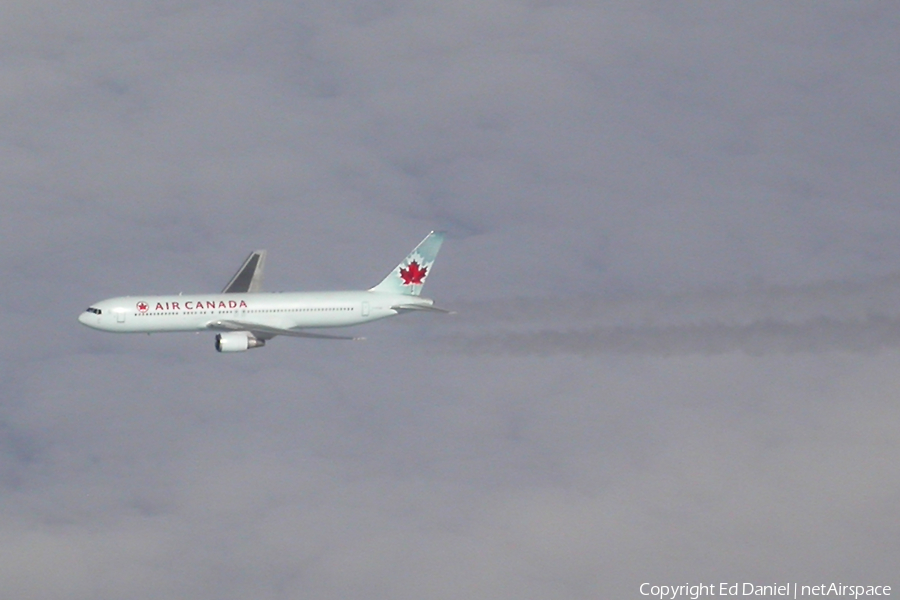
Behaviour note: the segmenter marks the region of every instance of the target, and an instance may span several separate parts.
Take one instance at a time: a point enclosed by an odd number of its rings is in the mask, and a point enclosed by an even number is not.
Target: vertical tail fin
[[[432,231],[383,281],[368,291],[402,294],[419,296],[426,278],[430,273],[432,265],[436,257],[444,238],[444,232],[436,232]]]

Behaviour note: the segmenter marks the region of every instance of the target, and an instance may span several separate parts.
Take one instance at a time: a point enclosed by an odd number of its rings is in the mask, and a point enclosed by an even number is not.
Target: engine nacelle
[[[265,346],[265,340],[259,339],[248,332],[242,331],[237,332],[230,332],[217,334],[215,340],[215,347],[218,352],[241,352],[250,349]]]

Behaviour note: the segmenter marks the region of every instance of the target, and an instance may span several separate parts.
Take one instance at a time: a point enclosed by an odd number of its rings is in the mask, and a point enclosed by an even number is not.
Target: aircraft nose
[[[78,321],[83,325],[94,328],[94,325],[96,325],[96,316],[92,314],[85,311],[78,316]],[[93,316],[93,321],[91,319]]]

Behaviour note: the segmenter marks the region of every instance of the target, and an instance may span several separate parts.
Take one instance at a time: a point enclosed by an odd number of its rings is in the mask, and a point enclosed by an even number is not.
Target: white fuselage
[[[364,323],[395,315],[402,311],[391,307],[416,305],[424,308],[433,306],[432,300],[415,296],[366,291],[342,291],[336,292],[304,292],[217,294],[191,294],[160,296],[131,296],[112,298],[94,304],[79,316],[79,321],[89,327],[109,332],[134,333],[193,331],[208,331],[211,323],[222,320],[248,321],[281,329],[344,327]]]

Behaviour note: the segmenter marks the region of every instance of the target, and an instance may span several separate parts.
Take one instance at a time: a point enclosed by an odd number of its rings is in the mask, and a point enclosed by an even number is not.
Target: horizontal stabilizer
[[[396,305],[391,307],[391,309],[400,312],[424,311],[437,312],[447,314],[457,314],[453,311],[429,305],[411,304],[409,305]]]

